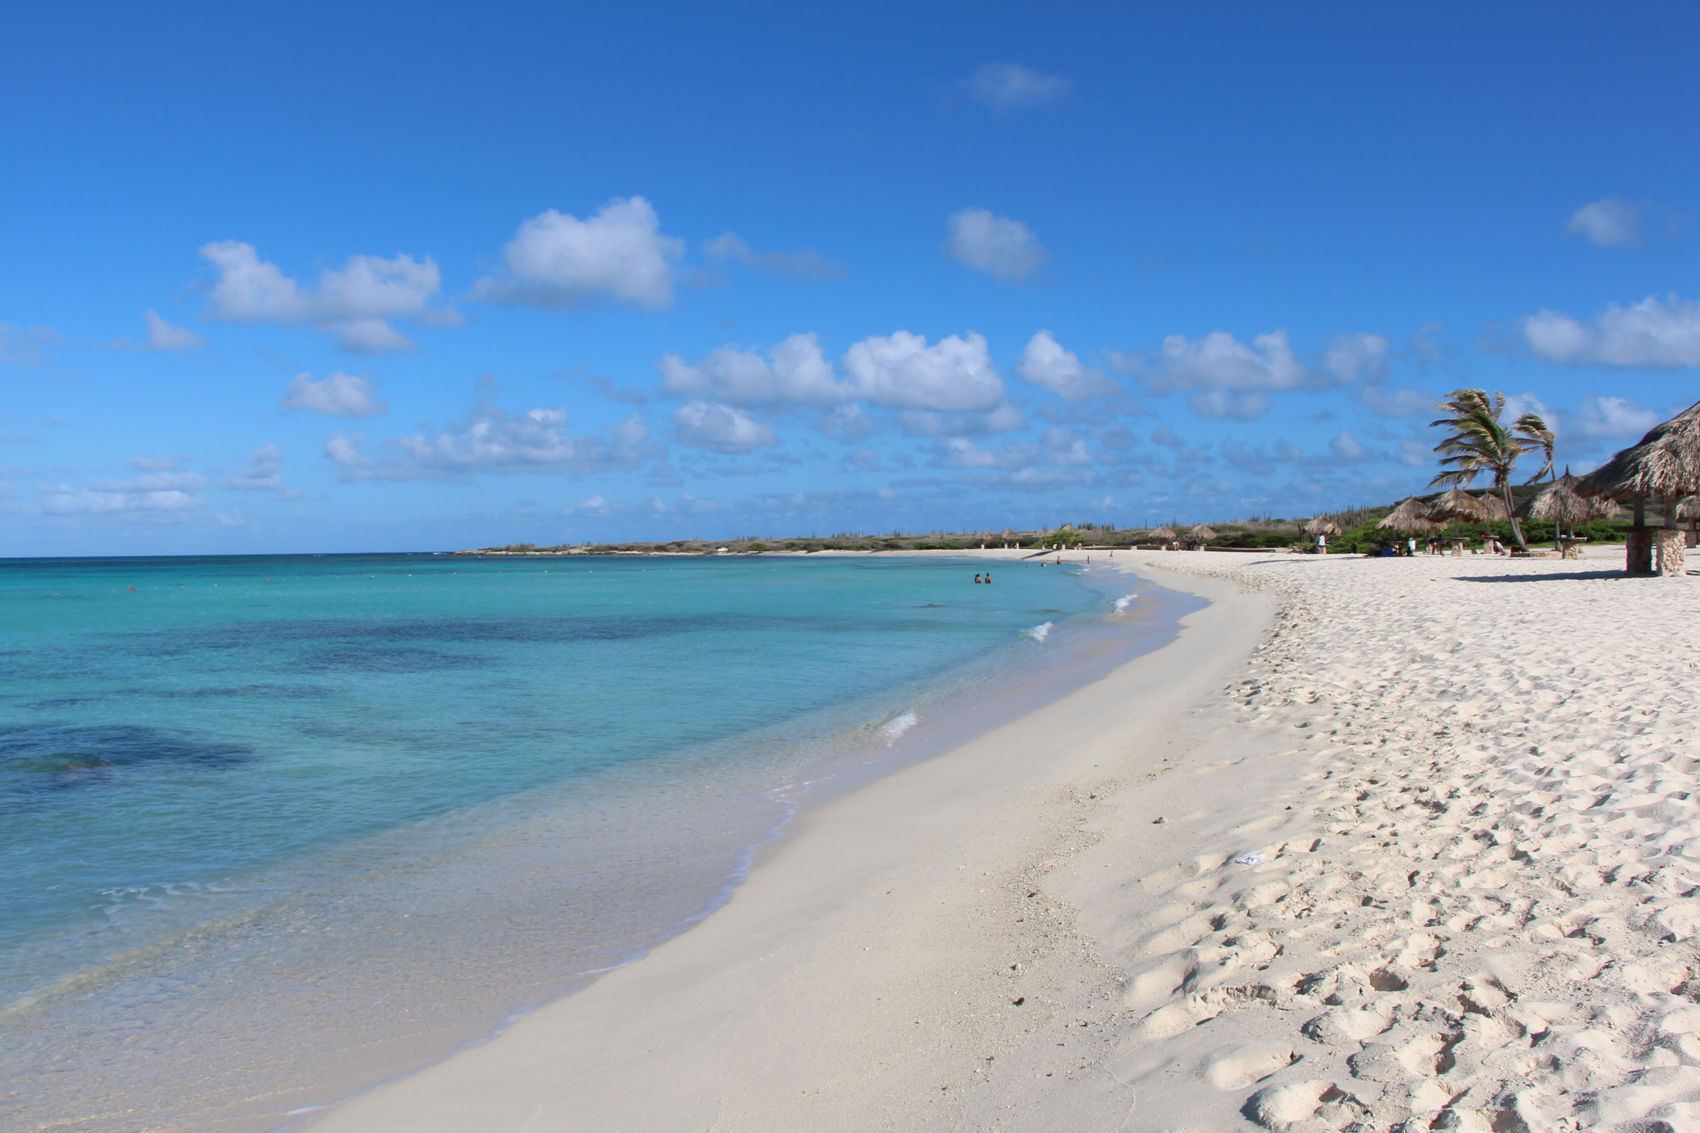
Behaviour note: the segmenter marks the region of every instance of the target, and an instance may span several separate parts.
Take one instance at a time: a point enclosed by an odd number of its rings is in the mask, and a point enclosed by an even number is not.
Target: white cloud
[[[141,474],[129,480],[92,478],[85,487],[61,483],[44,485],[40,489],[42,511],[48,514],[113,514],[131,512],[181,512],[200,507],[205,502],[198,493],[205,483],[204,478],[194,473],[161,471]]]
[[[1700,366],[1700,301],[1684,300],[1673,293],[1662,299],[1654,295],[1630,306],[1611,306],[1584,323],[1558,311],[1544,310],[1524,320],[1521,328],[1531,353],[1546,361],[1579,366],[1592,365],[1620,368],[1671,369]]]
[[[490,299],[553,306],[574,306],[606,300],[646,309],[662,309],[672,302],[675,263],[684,250],[682,241],[662,234],[656,211],[644,197],[614,199],[585,220],[551,209],[523,222],[502,251],[503,272],[478,280],[475,293]]]
[[[992,62],[980,65],[970,77],[961,81],[961,87],[975,100],[998,109],[1014,109],[1048,104],[1064,98],[1072,88],[1072,82],[1064,76],[1043,73],[1021,65],[1005,62]]]
[[[28,326],[0,323],[0,364],[32,365],[40,361],[43,347],[58,341],[59,336],[52,328],[40,325]]]
[[[1003,382],[991,364],[984,337],[972,332],[965,337],[949,336],[930,346],[923,336],[900,330],[889,336],[871,336],[854,344],[845,355],[844,366],[852,396],[883,407],[942,411],[970,411],[991,409],[1003,401]]]
[[[690,446],[728,454],[740,454],[777,443],[777,438],[771,429],[738,409],[722,404],[704,401],[692,401],[680,407],[674,420],[680,441]]]
[[[1005,403],[985,412],[943,412],[923,410],[905,410],[898,415],[899,426],[906,434],[935,437],[951,437],[1006,433],[1023,427],[1025,420],[1020,411],[1010,404]]]
[[[1565,229],[1567,235],[1582,235],[1598,246],[1607,247],[1621,247],[1636,244],[1639,239],[1639,210],[1629,202],[1617,197],[1608,197],[1582,205],[1570,217]]]
[[[1323,367],[1341,383],[1367,382],[1378,383],[1387,378],[1390,341],[1384,336],[1368,333],[1337,334],[1323,354]]]
[[[1330,451],[1340,460],[1346,462],[1358,462],[1364,460],[1369,454],[1368,449],[1348,431],[1343,429],[1334,436],[1330,442]]]
[[[1248,346],[1222,330],[1213,332],[1194,342],[1179,334],[1165,337],[1150,381],[1161,393],[1174,389],[1215,389],[1241,391],[1287,390],[1318,384],[1295,357],[1285,329],[1256,336]]]
[[[308,412],[336,417],[373,417],[385,412],[385,401],[374,397],[370,380],[364,377],[337,372],[315,381],[308,373],[298,374],[291,382],[280,405],[282,409]]]
[[[380,460],[366,456],[363,436],[337,435],[326,440],[325,452],[347,480],[403,480],[454,477],[480,472],[587,472],[638,466],[651,452],[650,433],[643,421],[635,416],[622,421],[602,435],[575,435],[568,429],[566,413],[559,408],[536,408],[512,415],[494,403],[483,402],[464,419],[436,433],[418,432],[387,442]]]
[[[267,443],[254,451],[250,456],[248,469],[225,481],[225,487],[235,490],[280,491],[284,488],[280,472],[285,458],[282,450],[274,443]]]
[[[725,347],[714,350],[700,362],[691,365],[675,354],[664,355],[659,364],[666,391],[693,397],[704,397],[731,404],[793,403],[827,405],[848,401],[849,391],[838,381],[814,334],[794,334],[767,352],[765,357],[757,351]]]
[[[151,309],[144,312],[148,333],[146,343],[147,349],[162,352],[178,352],[191,350],[204,344],[200,336],[186,329],[172,325]]]
[[[1251,420],[1261,416],[1269,409],[1271,402],[1268,394],[1256,391],[1244,392],[1216,389],[1200,391],[1189,396],[1187,400],[1190,407],[1201,417],[1219,419]]]
[[[808,280],[842,279],[848,274],[843,265],[829,259],[817,250],[810,248],[792,251],[756,252],[743,238],[732,232],[726,232],[704,243],[703,252],[709,259],[735,263],[755,270],[792,278]]]
[[[859,404],[849,404],[840,406],[821,416],[818,425],[822,432],[842,440],[855,441],[863,439],[876,431],[875,424]]]
[[[1367,383],[1360,390],[1360,401],[1374,413],[1391,417],[1413,417],[1426,415],[1433,405],[1434,398],[1432,394],[1409,388],[1391,388]]]
[[[959,262],[1001,280],[1018,280],[1036,271],[1047,260],[1047,254],[1031,230],[1018,220],[997,216],[984,208],[967,208],[952,214],[947,221],[947,252]]]
[[[1627,398],[1590,395],[1583,398],[1580,412],[1572,425],[1573,431],[1580,436],[1594,438],[1639,438],[1661,422],[1663,418],[1659,413],[1638,406]]]
[[[432,309],[441,287],[440,271],[433,259],[400,254],[389,258],[366,255],[353,255],[339,268],[324,270],[314,287],[304,287],[272,263],[261,259],[253,245],[233,240],[203,244],[199,253],[217,269],[218,277],[208,292],[210,316],[227,321],[287,325],[308,324],[333,335],[344,348],[357,352],[379,352],[409,349],[410,343],[390,322],[400,318],[422,323],[444,323],[458,318],[452,311]]]
[[[1049,330],[1042,330],[1029,339],[1018,370],[1025,379],[1070,401],[1083,400],[1115,393],[1117,387],[1098,371],[1085,367],[1077,356],[1059,344]]]

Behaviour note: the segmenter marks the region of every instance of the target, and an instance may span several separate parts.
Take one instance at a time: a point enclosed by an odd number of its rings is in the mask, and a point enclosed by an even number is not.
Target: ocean
[[[993,563],[993,585],[971,583],[986,563],[921,557],[487,558],[443,554],[0,561],[0,1127],[271,1129],[378,1079],[431,1061],[684,928],[716,906],[798,806],[1005,719],[1166,638],[1188,603],[1147,584],[1028,562]]]

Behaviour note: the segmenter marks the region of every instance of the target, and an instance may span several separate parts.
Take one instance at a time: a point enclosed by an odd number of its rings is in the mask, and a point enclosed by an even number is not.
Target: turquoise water
[[[165,1127],[266,1128],[286,1112],[443,1053],[469,1034],[642,950],[710,908],[814,780],[847,775],[987,720],[983,694],[996,688],[1012,713],[1022,681],[1064,656],[1126,647],[1139,608],[1112,614],[1129,583],[1095,585],[1074,571],[1001,564],[991,587],[971,584],[979,564],[915,558],[474,558],[429,555],[0,562],[0,1040],[0,1125],[65,1120],[67,1128],[125,1128],[140,1096]]]

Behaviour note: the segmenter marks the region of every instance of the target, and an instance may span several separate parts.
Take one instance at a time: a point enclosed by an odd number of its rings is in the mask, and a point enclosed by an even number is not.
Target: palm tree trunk
[[[1528,547],[1519,522],[1516,516],[1508,478],[1501,482],[1502,495],[1507,508],[1508,518],[1514,539],[1520,550],[1527,554]]]

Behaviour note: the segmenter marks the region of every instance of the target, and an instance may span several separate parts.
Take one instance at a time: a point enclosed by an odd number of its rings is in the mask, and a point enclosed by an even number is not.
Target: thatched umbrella
[[[1680,522],[1686,520],[1689,524],[1689,546],[1700,544],[1700,495],[1691,495],[1679,501],[1675,508],[1675,518]]]
[[[1562,477],[1553,481],[1519,507],[1518,513],[1521,517],[1545,520],[1553,522],[1555,546],[1563,551],[1563,533],[1568,527],[1573,533],[1576,525],[1587,522],[1596,516],[1595,502],[1578,495],[1574,488],[1579,481],[1566,470]]]
[[[1317,516],[1308,521],[1302,528],[1305,533],[1314,537],[1319,535],[1331,537],[1340,535],[1343,531],[1339,524],[1330,518],[1323,516]]]
[[[1161,526],[1148,532],[1149,538],[1165,542],[1171,542],[1177,538],[1177,534],[1173,528],[1166,526]]]
[[[1429,518],[1440,520],[1461,520],[1474,523],[1485,523],[1493,517],[1480,497],[1474,496],[1460,488],[1454,488],[1440,496],[1428,506]]]
[[[1197,524],[1188,532],[1189,542],[1197,546],[1202,546],[1217,537],[1217,533],[1211,528],[1204,524]]]
[[[1626,570],[1636,574],[1653,572],[1653,534],[1645,525],[1645,505],[1649,498],[1664,505],[1666,532],[1660,538],[1660,569],[1667,574],[1683,574],[1681,538],[1676,528],[1675,506],[1682,497],[1700,491],[1700,402],[1649,431],[1639,443],[1614,455],[1607,463],[1580,481],[1576,489],[1582,496],[1601,496],[1632,504],[1634,525],[1626,548]]]
[[[1490,492],[1484,492],[1476,498],[1489,522],[1498,521],[1508,521],[1511,514],[1503,500]]]
[[[1428,505],[1412,496],[1399,504],[1376,524],[1377,529],[1393,531],[1402,534],[1423,534],[1433,532],[1441,526],[1430,517]]]

